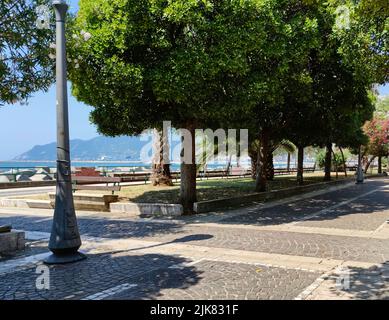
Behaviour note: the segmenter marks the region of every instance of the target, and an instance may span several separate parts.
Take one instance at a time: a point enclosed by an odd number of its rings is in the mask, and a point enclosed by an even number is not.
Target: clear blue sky
[[[18,104],[5,106],[0,108],[0,160],[9,160],[30,149],[35,145],[40,145],[50,143],[56,141],[56,125],[55,94],[55,88],[53,85],[48,92],[37,92],[26,107]],[[89,139],[98,136],[96,129],[89,121],[89,117],[90,107],[78,102],[70,96],[69,103],[70,139]],[[389,95],[389,85],[380,88],[380,95]],[[77,11],[77,0],[72,0],[67,2],[69,3],[72,11]]]
[[[52,86],[48,92],[38,92],[29,101],[29,105],[22,106],[19,104],[11,105],[7,105],[0,108],[0,160],[9,160],[35,146],[50,143],[56,141],[56,129],[55,86]],[[70,133],[71,138],[89,139],[97,136],[96,128],[89,122],[89,115],[91,108],[78,102],[72,97],[69,98],[69,111]]]
[[[22,106],[18,104],[5,106],[0,109],[0,160],[9,160],[35,146],[50,143],[56,141],[56,129],[55,90],[54,86],[46,93],[42,92],[36,93],[27,106]],[[89,139],[98,136],[95,126],[89,122],[89,113],[92,108],[76,101],[74,97],[70,97],[69,102],[69,111],[70,133],[71,139]],[[380,88],[380,95],[389,95],[389,85]]]

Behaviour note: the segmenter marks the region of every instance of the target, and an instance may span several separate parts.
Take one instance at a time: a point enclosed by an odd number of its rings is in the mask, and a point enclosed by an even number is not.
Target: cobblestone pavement
[[[344,189],[282,204],[276,204],[266,207],[257,206],[217,214],[218,220],[214,223],[209,223],[211,214],[194,218],[184,218],[168,221],[127,218],[121,215],[78,213],[80,234],[86,239],[85,247],[93,245],[93,250],[88,251],[88,259],[72,265],[50,267],[50,290],[39,290],[36,286],[37,277],[36,265],[21,263],[20,256],[0,258],[0,299],[269,299],[313,299],[352,298],[357,299],[374,298],[389,299],[388,261],[389,257],[389,198],[388,179],[367,181],[364,185],[353,185]],[[52,210],[18,210],[1,208],[0,213],[0,224],[12,224],[15,229],[37,232],[50,233]],[[32,241],[23,256],[42,254],[47,243],[44,239],[36,242]],[[337,284],[347,266],[350,286],[345,289]],[[15,263],[13,272],[1,273],[1,264],[5,262]],[[224,259],[213,259],[213,254]]]

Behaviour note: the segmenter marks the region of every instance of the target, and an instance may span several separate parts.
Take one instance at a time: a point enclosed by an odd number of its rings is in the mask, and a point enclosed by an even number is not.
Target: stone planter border
[[[299,186],[278,190],[260,193],[254,193],[237,197],[233,197],[213,200],[198,202],[194,203],[194,210],[196,214],[226,209],[230,209],[249,206],[255,204],[255,202],[262,202],[274,200],[278,200],[302,194],[316,191],[330,187],[352,183],[354,182],[355,177],[352,177],[340,180],[335,180],[328,182],[322,182],[304,186]],[[381,175],[368,176],[365,178],[372,178],[386,176],[385,174]]]
[[[3,253],[13,252],[19,250],[23,250],[25,247],[25,233],[20,231],[10,231],[12,232],[0,233],[0,254]]]

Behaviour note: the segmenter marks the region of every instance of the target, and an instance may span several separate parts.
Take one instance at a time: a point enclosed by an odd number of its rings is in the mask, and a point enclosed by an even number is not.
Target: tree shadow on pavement
[[[180,233],[183,226],[183,223],[176,223],[169,221],[165,223],[141,221],[129,221],[122,219],[92,218],[85,217],[77,217],[80,234],[84,236],[108,238],[118,239],[119,238],[123,239],[135,237],[138,238],[170,234],[175,234]],[[12,215],[7,217],[0,217],[0,224],[11,224],[13,229],[16,229],[30,231],[36,231],[50,233],[52,224],[52,218],[45,216],[38,216],[24,215],[16,216]]]
[[[158,247],[176,243],[185,243],[193,241],[199,241],[208,240],[214,237],[212,236],[214,235],[206,234],[192,234],[194,235],[183,236],[185,237],[175,239],[170,241],[148,246],[140,247],[131,249],[128,251],[134,251],[142,249],[146,249]]]
[[[88,254],[87,259],[73,264],[50,266],[49,270],[50,288],[46,290],[38,290],[35,285],[38,275],[35,267],[17,271],[11,274],[0,275],[0,299],[23,299],[51,299],[68,299],[77,300],[89,298],[100,299],[155,299],[163,296],[162,290],[169,289],[177,289],[184,290],[194,285],[200,281],[201,272],[196,270],[195,266],[185,265],[192,262],[184,258],[171,255],[152,254],[132,255],[127,252],[110,252],[99,254]]]
[[[388,261],[384,263],[370,268],[350,267],[344,268],[339,272],[329,277],[328,281],[330,282],[330,291],[332,296],[342,298],[342,296],[351,299],[362,300],[375,299],[373,300],[382,299],[389,300],[389,263]]]
[[[365,196],[359,192],[348,192],[348,190],[342,190],[329,193],[309,199],[305,199],[277,205],[268,208],[254,207],[235,210],[237,214],[218,221],[221,224],[232,224],[263,225],[279,225],[292,222],[313,221],[328,221],[358,214],[361,215],[371,216],[371,214],[377,214],[376,221],[372,224],[379,224],[372,226],[372,231],[389,218],[389,214],[385,213],[389,208],[389,193],[385,190],[379,190],[372,194]],[[344,202],[359,196],[361,197],[338,207],[336,206]]]

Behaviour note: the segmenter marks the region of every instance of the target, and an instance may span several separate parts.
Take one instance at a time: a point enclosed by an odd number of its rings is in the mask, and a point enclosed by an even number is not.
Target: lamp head
[[[66,0],[53,0],[52,3],[53,6],[55,10],[56,16],[56,20],[58,21],[62,21],[64,22],[68,8],[69,7]]]

